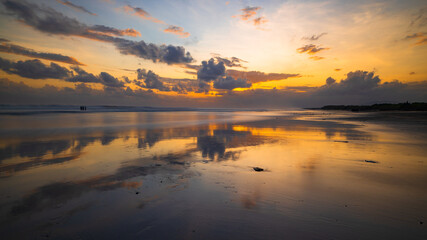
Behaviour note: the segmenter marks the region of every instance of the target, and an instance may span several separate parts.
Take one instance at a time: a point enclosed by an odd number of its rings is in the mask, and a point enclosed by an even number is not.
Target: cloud
[[[128,55],[133,55],[140,58],[152,60],[154,62],[163,62],[169,64],[190,63],[193,59],[190,53],[186,52],[184,48],[180,46],[147,44],[143,41],[133,41],[121,38],[110,36],[116,34],[137,34],[131,30],[125,30],[115,29],[108,27],[100,27],[100,25],[88,26],[80,22],[73,18],[70,18],[50,8],[42,8],[35,4],[23,1],[9,0],[3,0],[3,4],[10,14],[15,16],[18,20],[44,33],[55,34],[70,36],[77,36],[99,41],[111,43],[123,54]]]
[[[73,8],[75,10],[82,12],[88,13],[88,14],[96,16],[97,15],[91,12],[85,8],[81,6],[77,5],[74,4],[69,1],[67,1],[57,0],[57,2],[66,6]]]
[[[248,62],[236,57],[227,58],[223,57],[220,56],[220,54],[212,53],[211,54],[215,60],[219,61],[217,62],[222,62],[228,67],[238,67],[247,68],[243,66],[242,67],[242,62]]]
[[[101,72],[99,76],[100,79],[103,84],[104,85],[108,87],[119,88],[124,87],[124,83],[111,75],[110,74],[105,72]]]
[[[88,29],[88,31],[111,36],[130,36],[134,37],[141,36],[141,33],[137,31],[134,29],[128,28],[123,30],[110,27],[102,25],[94,25]]]
[[[249,6],[243,9],[241,9],[242,13],[240,16],[239,14],[240,18],[240,19],[244,20],[248,20],[255,16],[258,13],[256,12],[262,8],[260,7],[251,7]]]
[[[168,28],[164,29],[164,32],[173,34],[181,36],[181,37],[186,38],[190,36],[190,33],[186,32],[183,31],[185,30],[181,27],[172,25],[169,25]]]
[[[74,75],[63,80],[70,82],[89,83],[98,83],[102,84],[107,87],[116,88],[120,88],[124,87],[124,82],[121,81],[114,77],[108,73],[104,72],[101,72],[97,77],[93,74],[87,72],[80,68],[76,66],[71,68],[76,72],[76,75]]]
[[[339,68],[335,68],[337,69],[334,69],[334,71],[338,71],[336,72],[343,70]]]
[[[185,48],[180,46],[166,45],[162,45],[148,44],[143,41],[132,41],[124,39],[118,38],[109,37],[107,38],[101,38],[101,41],[112,42],[120,52],[125,55],[132,55],[136,56],[140,58],[149,59],[155,62],[163,62],[169,64],[189,63],[194,60],[189,52],[185,52]]]
[[[327,34],[328,33],[322,33],[317,35],[313,35],[310,37],[304,37],[302,38],[303,40],[316,41],[322,37],[323,36]]]
[[[255,26],[259,26],[269,21],[266,19],[264,18],[266,17],[257,17],[259,18],[255,18],[253,21],[253,22]]]
[[[232,17],[237,17],[244,21],[249,22],[250,22],[255,26],[259,26],[269,21],[264,17],[263,16],[255,17],[258,12],[261,8],[262,7],[252,7],[248,6],[247,8],[241,9],[242,13],[241,15],[234,16]]]
[[[14,62],[1,58],[0,58],[0,69],[10,74],[15,74],[20,76],[33,79],[63,79],[72,75],[72,72],[66,68],[59,66],[58,64],[52,63],[48,65],[43,64],[40,60],[36,59],[32,60]]]
[[[151,16],[148,12],[143,9],[138,7],[134,7],[130,5],[123,6],[123,10],[127,13],[141,18],[145,20],[148,20],[157,23],[167,25],[164,21],[157,19]],[[162,30],[166,33],[174,34],[179,36],[183,38],[186,38],[190,36],[190,33],[186,32],[183,31],[185,30],[181,27],[173,25],[169,25],[166,29]]]
[[[148,72],[144,69],[137,69],[137,78],[138,80],[135,80],[134,83],[139,86],[142,87],[150,89],[157,89],[161,91],[170,91],[170,89],[164,85],[162,81],[159,80],[160,77],[150,70]],[[141,81],[137,81],[139,80],[143,80],[144,84],[143,85]]]
[[[53,86],[48,84],[41,88],[30,87],[22,82],[18,83],[2,78],[4,79],[0,79],[0,102],[8,104],[51,104],[54,98],[56,104],[66,104],[85,105],[89,104],[98,105],[139,105],[154,106],[159,105],[180,106],[192,103],[186,98],[169,98],[165,97],[161,98],[151,91],[146,91],[141,89],[137,90],[133,90],[129,88],[113,88],[114,91],[108,88],[100,89],[94,89],[84,83],[76,84],[76,88],[70,88],[66,87],[62,88]],[[167,102],[170,104],[163,104]]]
[[[349,105],[353,104],[395,103],[408,101],[413,102],[427,102],[427,81],[421,82],[403,83],[399,81],[384,82],[372,72],[360,71],[355,71],[347,74],[346,78],[338,82],[334,78],[329,78],[324,85],[317,87],[291,87],[287,89],[251,89],[243,91],[229,91],[216,98],[191,98],[181,95],[161,96],[153,92],[141,89],[133,90],[129,88],[116,88],[113,92],[109,88],[99,89],[93,89],[83,83],[75,86],[77,88],[60,88],[49,85],[39,88],[34,88],[22,83],[16,83],[6,79],[0,79],[0,103],[5,104],[51,104],[53,98],[57,104],[64,104],[123,105],[166,106],[185,107],[224,107],[235,108],[240,107],[269,108],[304,107],[319,107],[332,104],[342,104]],[[203,85],[207,83],[203,81],[191,81],[200,84],[197,91],[204,92]]]
[[[76,72],[77,75],[72,74],[74,75],[73,76],[65,79],[66,81],[71,82],[90,83],[99,83],[101,82],[99,78],[92,74],[87,72],[80,68],[76,66],[71,68]]]
[[[6,42],[2,42],[4,43],[0,43],[0,52],[2,52],[30,57],[49,60],[59,62],[77,65],[84,65],[74,58],[72,57],[66,56],[59,54],[51,53],[37,52],[31,49],[23,47],[18,45],[8,43]]]
[[[326,80],[326,85],[328,86],[333,84],[336,83],[336,80],[331,77],[328,77]]]
[[[329,48],[322,48],[313,44],[309,44],[297,49],[298,54],[299,53],[302,53],[315,54],[321,51],[331,49]]]
[[[427,7],[425,7],[421,9],[420,8],[418,12],[411,21],[410,25],[411,29],[413,27],[417,28],[421,28],[427,25]]]
[[[228,76],[229,75],[235,78],[243,78],[248,80],[252,83],[262,82],[278,80],[282,80],[293,77],[299,77],[302,75],[298,74],[277,73],[266,73],[258,71],[241,71],[228,69],[226,72]]]
[[[337,94],[349,94],[347,93],[353,94],[363,92],[381,86],[380,83],[381,81],[378,75],[377,77],[374,72],[360,71],[356,71],[354,72],[350,72],[347,74],[347,78],[342,80],[338,83],[333,78],[329,77],[326,81],[326,85],[320,87],[319,92],[332,92],[336,95]]]
[[[236,62],[240,62],[242,59],[235,58],[231,60],[222,58],[218,56],[214,58],[216,59],[212,58],[208,61],[203,61],[202,66],[198,68],[197,74],[199,82],[199,88],[197,92],[207,92],[211,87],[210,81],[211,83],[213,80],[213,86],[215,89],[232,90],[236,88],[247,88],[251,87],[252,83],[245,79],[239,78],[234,78],[231,76],[226,75],[226,70],[225,65],[235,66]]]
[[[410,34],[412,35],[408,35],[403,39],[406,40],[410,40],[415,39],[419,40],[414,44],[417,45],[422,45],[427,44],[427,38],[426,33],[422,32],[417,32],[419,33]]]
[[[324,57],[316,56],[313,56],[309,57],[309,58],[316,61],[324,59]]]
[[[132,15],[142,18],[142,19],[151,21],[156,23],[165,24],[164,22],[151,16],[150,14],[143,9],[138,7],[133,7],[129,5],[127,5],[123,7],[124,11]]]
[[[225,75],[225,66],[224,62],[221,62],[215,63],[215,61],[212,57],[208,62],[206,61],[202,61],[202,65],[199,69],[197,73],[198,79],[202,81],[209,82],[217,79],[217,78]]]
[[[213,87],[217,89],[232,90],[236,88],[248,88],[252,86],[252,83],[249,82],[245,79],[239,79],[241,78],[235,79],[231,76],[227,76],[225,77],[221,77],[215,80]]]

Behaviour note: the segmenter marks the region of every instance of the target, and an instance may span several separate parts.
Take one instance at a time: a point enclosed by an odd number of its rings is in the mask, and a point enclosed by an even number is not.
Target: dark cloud
[[[322,34],[314,35],[313,35],[309,37],[304,37],[302,38],[303,40],[316,41],[322,37],[323,36],[327,34],[328,33],[320,33]]]
[[[74,67],[72,68],[76,73],[76,75],[73,74],[73,76],[65,79],[65,81],[71,82],[88,83],[100,83],[107,87],[115,88],[119,88],[124,87],[124,82],[121,81],[114,77],[108,73],[104,72],[101,72],[97,77],[93,74],[89,73],[78,67]]]
[[[183,85],[180,81],[179,83],[173,85],[171,89],[171,90],[180,94],[187,94],[189,92],[195,92],[198,90],[188,85],[184,84]]]
[[[172,25],[169,25],[168,28],[164,29],[164,32],[173,34],[181,36],[181,37],[186,38],[190,36],[190,33],[186,32],[183,31],[185,30],[181,27]]]
[[[137,71],[138,77],[137,75],[138,80],[143,80],[144,82],[144,84],[143,85],[141,81],[137,81],[137,79],[135,82],[138,86],[150,89],[157,89],[161,91],[170,91],[170,89],[165,86],[162,81],[159,80],[160,77],[150,70],[148,72],[144,69],[138,69]]]
[[[199,80],[209,82],[217,79],[217,78],[225,75],[225,66],[224,62],[220,61],[222,62],[215,63],[215,61],[212,57],[208,62],[206,61],[202,61],[202,65],[200,69],[198,70],[197,75]]]
[[[4,38],[0,38],[0,42],[11,42],[9,40]]]
[[[338,104],[348,105],[357,104],[392,103],[409,101],[414,102],[427,102],[427,81],[421,82],[403,83],[399,81],[386,82],[382,83],[380,78],[373,73],[362,71],[349,72],[346,78],[340,81],[336,81],[332,78],[328,79],[325,85],[318,87],[296,87],[285,89],[252,89],[244,91],[223,93],[221,97],[209,98],[189,98],[183,95],[160,96],[152,92],[141,89],[135,90],[128,88],[118,88],[114,91],[107,91],[103,89],[93,89],[84,84],[76,85],[76,89],[68,88],[59,88],[48,85],[41,88],[34,88],[22,83],[17,83],[4,79],[0,79],[0,104],[51,104],[53,98],[57,104],[91,105],[131,105],[189,107],[226,107],[231,108],[246,107],[276,108],[293,107],[320,107],[325,105]],[[209,89],[210,85],[204,81],[191,81],[195,86],[199,84],[195,90],[202,93]],[[185,86],[184,81],[181,85]]]
[[[76,73],[78,75],[74,75],[73,73],[73,76],[66,79],[65,80],[69,82],[73,82],[90,83],[100,83],[100,79],[94,75],[90,73],[88,73],[82,69],[78,67],[72,67],[72,68]]]
[[[335,68],[337,69],[334,69],[334,71],[338,71],[336,72],[343,70],[339,68]]]
[[[241,78],[248,79],[251,83],[262,82],[268,81],[281,80],[293,77],[301,77],[301,75],[299,74],[276,73],[266,73],[258,71],[241,71],[228,69],[226,72],[228,76],[229,75],[235,78]]]
[[[203,93],[207,94],[211,88],[211,84],[208,82],[202,81],[198,81],[198,90],[197,88],[196,93]]]
[[[132,82],[128,77],[124,76],[122,77],[125,82],[127,83],[131,83]]]
[[[73,4],[72,2],[68,1],[57,0],[57,2],[64,5],[74,9],[75,10],[86,13],[88,13],[88,14],[96,16],[97,15],[91,12],[85,8],[81,6]]]
[[[109,41],[113,43],[122,54],[129,55],[133,55],[138,57],[152,60],[154,62],[163,62],[168,64],[183,63],[189,63],[193,61],[193,59],[188,51],[186,53],[184,48],[180,46],[164,45],[159,46],[154,44],[148,44],[143,41],[132,41],[124,39],[109,37],[111,38],[104,38],[105,41]]]
[[[188,63],[182,66],[185,68],[187,68],[193,70],[199,70],[201,66],[200,65],[192,64],[188,64]]]
[[[72,75],[72,72],[66,68],[59,66],[58,64],[52,63],[48,65],[43,64],[41,61],[36,59],[32,60],[20,61],[14,62],[1,58],[0,59],[0,69],[10,74],[15,74],[20,76],[33,79],[46,79],[50,78],[55,79],[63,79]]]
[[[197,75],[197,72],[191,71],[185,71],[185,73],[193,75]]]
[[[227,94],[220,98],[218,105],[228,105],[238,107],[260,107],[264,106],[275,107],[298,106],[299,107],[320,107],[326,105],[337,104],[350,105],[382,103],[386,102],[391,103],[395,103],[408,101],[413,102],[423,102],[427,101],[427,81],[422,82],[404,83],[396,80],[389,82],[381,82],[381,79],[374,72],[360,71],[348,72],[345,79],[338,81],[332,78],[328,78],[325,85],[318,87],[304,87],[304,89],[294,88],[271,90],[257,89]]]
[[[55,34],[72,35],[80,35],[86,31],[87,26],[72,18],[70,18],[55,10],[51,8],[42,8],[35,4],[24,1],[8,0],[3,0],[2,3],[11,15],[14,15],[17,19],[26,24],[40,31],[47,33]]]
[[[232,90],[236,88],[248,88],[252,86],[252,83],[249,82],[245,79],[239,79],[241,78],[235,79],[231,76],[227,76],[225,77],[221,77],[216,80],[215,81],[213,86],[217,89]]]
[[[96,89],[92,88],[85,83],[77,84],[75,88],[63,87],[56,87],[48,84],[40,88],[31,87],[22,82],[17,83],[4,78],[0,80],[0,103],[9,104],[51,104],[54,98],[55,104],[90,105],[125,105],[129,106],[134,105],[157,106],[173,106],[177,107],[188,106],[195,104],[194,100],[184,96],[180,97],[160,96],[151,91],[140,89],[133,90],[129,88],[115,88],[115,91],[106,88],[102,89]]]
[[[31,57],[43,59],[60,62],[77,65],[84,65],[72,57],[66,56],[59,54],[51,53],[37,52],[31,49],[23,47],[18,45],[12,44],[6,42],[0,44],[0,52],[4,52],[12,54],[21,55],[29,57]]]
[[[294,86],[290,87],[286,87],[286,90],[289,90],[297,92],[305,92],[309,91],[313,89],[313,87],[305,86]]]
[[[395,82],[380,84],[381,81],[379,77],[374,74],[374,72],[360,71],[356,71],[354,72],[350,72],[347,74],[347,78],[342,80],[337,84],[336,80],[330,77],[326,80],[326,84],[319,88],[318,92],[329,92],[334,94],[332,95],[343,94],[349,94],[362,93],[375,88],[382,87],[388,84],[391,85],[403,85],[399,82]]]
[[[313,44],[309,44],[297,49],[297,52],[300,53],[316,54],[317,53],[324,50],[328,50],[330,48],[323,48],[319,46],[317,46]]]
[[[336,80],[331,77],[328,77],[326,80],[326,85],[328,86],[333,84],[336,83]]]
[[[108,87],[118,88],[123,87],[124,87],[124,83],[111,75],[110,74],[105,72],[101,72],[99,76],[99,78],[104,85]]]
[[[72,36],[77,36],[99,41],[111,43],[123,54],[128,55],[133,55],[145,59],[149,59],[155,62],[163,62],[168,64],[189,63],[194,60],[191,56],[182,46],[162,45],[148,44],[143,41],[133,41],[112,36],[113,35],[133,35],[137,32],[132,29],[121,30],[99,25],[93,26],[88,26],[80,22],[73,18],[68,17],[51,8],[43,7],[43,8],[38,5],[24,1],[8,0],[3,0],[2,2],[9,14],[14,16],[22,22],[44,33],[65,35]]]

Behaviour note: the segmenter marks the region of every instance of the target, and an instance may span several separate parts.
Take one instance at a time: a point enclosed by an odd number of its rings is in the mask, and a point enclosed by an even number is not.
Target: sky
[[[264,108],[315,107],[331,104],[369,104],[386,102],[427,101],[427,2],[423,0],[354,1],[348,0],[231,1],[211,0],[90,0],[45,0],[41,1],[19,0],[0,0],[0,104],[134,105],[139,106]]]

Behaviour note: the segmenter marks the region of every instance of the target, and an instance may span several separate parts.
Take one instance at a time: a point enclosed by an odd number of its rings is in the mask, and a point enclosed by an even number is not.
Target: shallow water
[[[426,219],[427,215],[427,144],[425,121],[415,121],[410,124],[400,119],[389,122],[369,121],[376,118],[376,114],[350,113],[337,112],[291,111],[285,112],[106,112],[70,114],[1,115],[0,121],[0,235],[5,239],[276,239],[427,239]],[[262,172],[253,171],[253,167],[264,168]]]

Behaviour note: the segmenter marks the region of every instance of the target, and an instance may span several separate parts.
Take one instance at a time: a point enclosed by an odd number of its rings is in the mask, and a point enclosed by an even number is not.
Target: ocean
[[[298,109],[273,111],[260,109],[242,111],[238,109],[208,109],[87,106],[87,111],[80,111],[79,106],[4,106],[0,106],[0,233],[3,239],[277,239],[426,239],[427,195],[427,120],[425,112],[382,112],[356,113],[340,111],[322,111]]]

